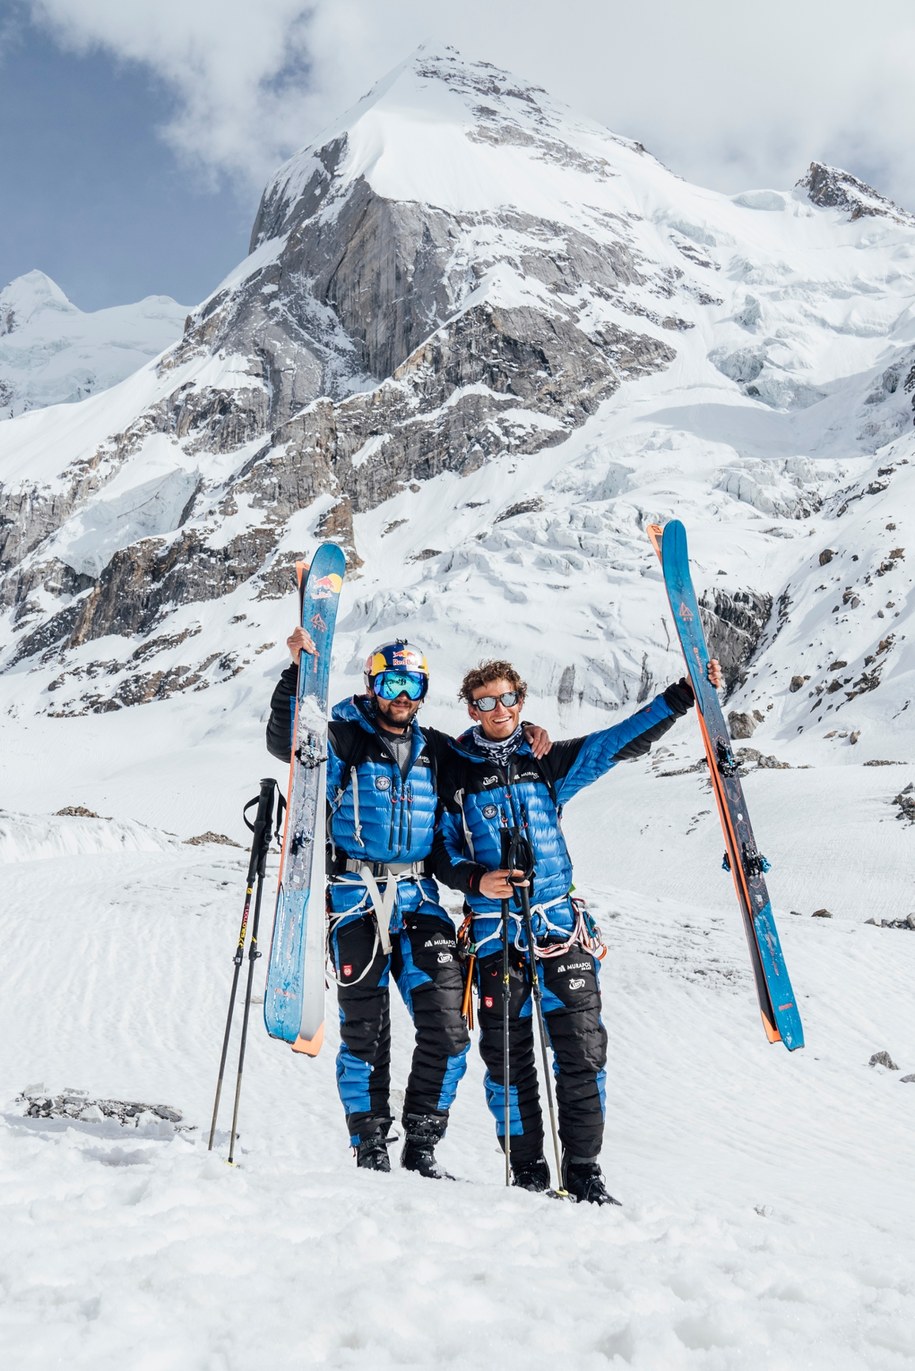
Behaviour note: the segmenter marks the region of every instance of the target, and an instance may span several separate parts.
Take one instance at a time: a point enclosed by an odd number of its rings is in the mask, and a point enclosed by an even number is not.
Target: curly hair
[[[469,705],[473,703],[473,691],[483,686],[500,679],[508,681],[512,689],[522,698],[526,697],[527,685],[509,661],[496,659],[483,662],[465,674],[457,696]]]

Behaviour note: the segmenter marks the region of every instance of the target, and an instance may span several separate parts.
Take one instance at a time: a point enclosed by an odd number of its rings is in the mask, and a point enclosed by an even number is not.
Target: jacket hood
[[[374,716],[369,707],[367,697],[362,695],[354,695],[341,701],[334,706],[331,712],[331,720],[345,722],[357,722],[369,732],[376,732],[376,726]]]

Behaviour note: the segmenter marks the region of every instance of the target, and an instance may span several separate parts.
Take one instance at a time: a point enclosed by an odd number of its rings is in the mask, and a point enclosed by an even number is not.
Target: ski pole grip
[[[507,864],[509,872],[519,869],[523,874],[521,880],[530,881],[534,870],[533,855],[529,843],[519,831],[515,830],[512,835],[511,842],[508,849]],[[510,883],[517,889],[520,882],[512,880],[509,874]]]
[[[257,815],[255,821],[255,845],[258,849],[258,874],[263,876],[266,864],[266,859],[271,839],[275,796],[278,789],[277,783],[273,777],[261,779],[261,788]]]
[[[261,778],[259,795],[244,807],[243,815],[246,825],[252,832],[253,836],[248,873],[249,886],[257,873],[263,876],[270,839],[274,805],[274,797],[277,784],[274,778]],[[257,810],[253,824],[247,819],[247,812],[256,802]]]

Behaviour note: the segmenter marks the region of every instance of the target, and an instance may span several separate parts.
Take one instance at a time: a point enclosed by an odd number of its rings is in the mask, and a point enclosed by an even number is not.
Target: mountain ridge
[[[793,543],[832,526],[844,504],[868,554],[847,567],[843,614],[826,616],[816,632],[859,640],[862,681],[887,626],[876,617],[898,612],[875,602],[867,634],[852,628],[846,590],[862,605],[890,573],[876,570],[891,560],[894,580],[909,583],[906,561],[857,512],[886,507],[885,523],[906,498],[915,363],[915,234],[905,218],[813,203],[809,187],[726,196],[690,186],[630,142],[562,110],[536,88],[455,54],[420,51],[379,85],[325,140],[292,159],[267,184],[251,240],[255,251],[188,317],[181,340],[106,395],[76,406],[64,425],[51,410],[0,425],[0,602],[6,607],[10,643],[2,668],[40,683],[35,707],[55,715],[110,710],[226,683],[257,670],[258,643],[279,638],[293,561],[315,538],[334,537],[348,550],[352,602],[341,626],[342,651],[362,631],[394,631],[406,616],[428,622],[427,637],[448,644],[447,674],[457,673],[457,654],[493,640],[500,598],[528,608],[507,622],[511,645],[536,632],[532,587],[564,628],[534,678],[582,723],[622,706],[660,680],[664,661],[662,615],[642,607],[631,578],[646,576],[643,524],[677,513],[695,528],[701,574],[713,533],[724,536],[714,584],[703,589],[736,702],[769,711],[759,681],[786,690],[787,664],[768,672],[758,663],[778,637],[766,606],[805,601],[816,573]],[[601,663],[594,655],[593,626],[612,624],[615,640],[633,643]],[[807,675],[822,695],[815,643],[794,645],[801,657],[789,677]],[[492,597],[453,603],[454,587],[480,576]],[[723,528],[731,520],[754,553],[752,565]],[[614,610],[608,619],[582,579],[590,576]],[[794,697],[778,712],[806,731]],[[734,631],[752,603],[753,632]],[[407,198],[428,179],[428,199]]]

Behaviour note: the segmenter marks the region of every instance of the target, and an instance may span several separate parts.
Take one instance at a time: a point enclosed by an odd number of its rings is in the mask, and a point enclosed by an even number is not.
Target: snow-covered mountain
[[[189,317],[182,341],[112,390],[66,410],[37,411],[0,426],[3,525],[1,601],[9,614],[5,671],[29,674],[29,697],[53,715],[108,710],[218,683],[252,668],[259,650],[280,635],[294,557],[321,535],[346,543],[354,572],[342,661],[354,662],[364,639],[416,622],[452,681],[466,657],[503,640],[519,653],[539,634],[533,689],[589,723],[648,691],[669,672],[663,616],[643,525],[679,512],[690,525],[711,624],[734,685],[754,666],[740,703],[780,739],[840,722],[876,755],[886,748],[871,726],[886,713],[871,697],[886,677],[909,683],[914,663],[901,619],[912,581],[905,555],[915,351],[915,220],[848,175],[814,165],[796,189],[724,196],[687,185],[639,147],[571,114],[544,94],[489,66],[421,50],[271,181],[257,215],[249,258]],[[513,612],[491,614],[490,586]],[[818,558],[835,544],[828,574]]]
[[[249,256],[191,315],[181,340],[102,395],[0,421],[1,929],[12,983],[0,1002],[0,1141],[3,1343],[18,1371],[66,1360],[71,1367],[455,1367],[486,1358],[510,1366],[642,1367],[670,1371],[898,1371],[915,1363],[914,1219],[908,1159],[915,1106],[913,839],[915,778],[912,522],[915,517],[915,222],[850,174],[814,162],[795,187],[723,196],[685,183],[640,147],[576,116],[515,76],[447,52],[420,51],[275,176],[262,197]],[[602,973],[610,1046],[605,1172],[625,1206],[611,1216],[503,1190],[475,1055],[442,1154],[464,1186],[354,1172],[335,1095],[331,1041],[317,1062],[295,1060],[251,1021],[238,1171],[205,1152],[206,1133],[247,862],[242,852],[196,839],[222,833],[246,845],[240,810],[267,772],[262,726],[295,607],[291,562],[325,536],[349,550],[332,686],[338,697],[359,687],[367,647],[403,632],[426,646],[434,675],[423,718],[458,730],[457,680],[481,655],[509,654],[530,682],[529,714],[561,737],[608,724],[683,671],[646,523],[685,520],[710,634],[725,663],[756,836],[773,864],[769,887],[806,1029],[807,1049],[790,1055],[764,1041],[696,726],[684,719],[655,752],[578,795],[563,817],[577,879],[611,946]],[[394,1009],[394,1087],[403,1087],[411,1028]]]
[[[131,305],[112,307],[86,313],[76,308],[57,285],[41,271],[33,270],[11,281],[0,292],[0,418],[9,418],[29,410],[62,403],[72,403],[116,384],[179,338],[188,310],[167,296],[151,296]]]

